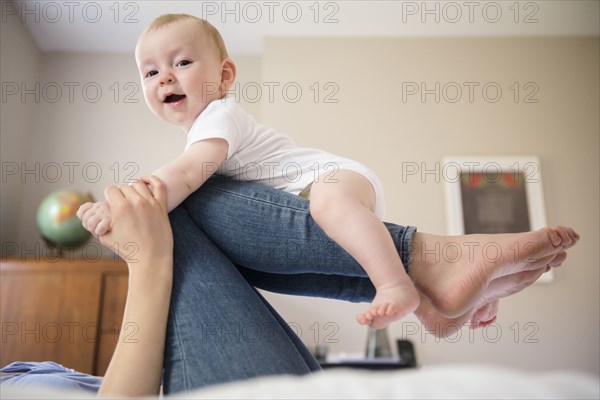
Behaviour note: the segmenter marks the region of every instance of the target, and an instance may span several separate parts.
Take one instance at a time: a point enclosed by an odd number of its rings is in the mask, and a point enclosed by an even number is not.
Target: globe
[[[36,220],[38,229],[42,237],[50,247],[58,249],[60,255],[64,249],[75,248],[84,244],[89,238],[91,234],[83,227],[81,221],[77,218],[76,213],[81,204],[94,200],[90,194],[82,194],[78,192],[70,190],[58,190],[53,192],[44,198],[38,207]]]

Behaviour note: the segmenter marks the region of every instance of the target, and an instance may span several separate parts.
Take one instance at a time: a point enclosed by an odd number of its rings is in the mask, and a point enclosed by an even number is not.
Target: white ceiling
[[[8,3],[2,0],[2,20],[14,12],[23,21],[42,51],[132,52],[139,34],[152,19],[164,13],[183,12],[206,18],[220,30],[231,54],[261,53],[266,36],[329,36],[342,37],[361,36],[380,37],[435,36],[450,35],[457,36],[572,35],[600,35],[600,0],[576,1],[544,0],[540,1],[410,1],[170,1],[54,1],[22,0]]]

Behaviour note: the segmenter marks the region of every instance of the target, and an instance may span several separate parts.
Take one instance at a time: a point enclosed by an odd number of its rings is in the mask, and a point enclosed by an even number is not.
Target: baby
[[[143,32],[137,44],[135,55],[141,77],[144,97],[152,112],[160,118],[183,127],[187,134],[186,150],[176,159],[152,173],[163,181],[167,189],[168,211],[172,210],[197,189],[215,172],[238,179],[254,180],[310,199],[310,213],[318,225],[365,269],[377,291],[369,310],[356,316],[359,323],[381,328],[415,310],[419,304],[419,295],[405,269],[389,234],[382,221],[384,211],[383,188],[374,173],[359,163],[316,149],[299,148],[286,136],[260,125],[226,94],[236,78],[236,66],[228,56],[222,37],[208,21],[184,14],[167,14],[156,19]],[[86,228],[99,237],[111,229],[110,210],[105,202],[83,205],[78,213]]]

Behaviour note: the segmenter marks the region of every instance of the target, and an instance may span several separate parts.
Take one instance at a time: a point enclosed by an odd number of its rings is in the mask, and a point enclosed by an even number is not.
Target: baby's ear
[[[233,84],[235,80],[236,76],[236,67],[234,63],[231,59],[227,58],[222,62],[221,81],[222,87],[224,91],[227,91]]]

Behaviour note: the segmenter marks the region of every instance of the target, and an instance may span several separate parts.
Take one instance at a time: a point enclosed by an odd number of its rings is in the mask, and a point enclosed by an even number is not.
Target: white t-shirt
[[[383,188],[377,176],[369,169],[356,161],[334,155],[319,149],[298,147],[289,137],[257,123],[253,117],[242,109],[230,95],[222,99],[211,102],[195,121],[188,134],[185,150],[198,141],[214,138],[222,138],[228,142],[228,153],[226,161],[221,165],[216,173],[240,180],[254,181],[295,194],[298,194],[310,184],[320,179],[322,174],[331,172],[337,169],[346,169],[360,173],[370,181],[375,191],[376,199],[375,213],[379,218],[384,219],[384,203]]]

